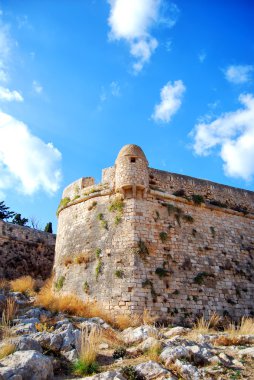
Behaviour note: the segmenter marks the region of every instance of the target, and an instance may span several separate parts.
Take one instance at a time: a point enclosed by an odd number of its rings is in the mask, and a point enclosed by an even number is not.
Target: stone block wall
[[[109,211],[109,206],[120,195],[116,194],[97,196],[64,209],[60,212],[54,269],[55,285],[62,277],[63,287],[58,291],[74,293],[85,300],[95,299],[101,302],[105,308],[117,313],[142,313],[145,308],[162,319],[171,319],[176,322],[180,322],[184,319],[193,319],[197,316],[215,311],[222,315],[228,315],[235,319],[243,315],[253,315],[254,280],[254,225],[252,216],[229,210],[225,210],[204,205],[198,206],[176,197],[151,191],[147,199],[125,199],[123,211],[120,220],[116,225],[117,212]]]
[[[13,279],[26,275],[30,275],[35,278],[47,279],[51,273],[53,265],[56,235],[8,223],[0,221],[0,278]]]

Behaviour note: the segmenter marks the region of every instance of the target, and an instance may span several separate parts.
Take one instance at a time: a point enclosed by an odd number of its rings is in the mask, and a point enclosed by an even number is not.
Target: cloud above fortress
[[[252,94],[241,94],[239,97],[239,101],[242,105],[242,107],[235,111],[224,113],[219,117],[212,121],[207,123],[203,122],[197,124],[191,134],[194,138],[194,150],[197,155],[204,156],[211,155],[216,147],[219,147],[219,154],[224,162],[223,168],[226,175],[231,177],[242,178],[245,180],[250,181],[254,175],[254,98]]]
[[[147,64],[159,43],[157,39],[151,34],[151,28],[159,24],[163,24],[169,27],[173,27],[178,17],[179,9],[175,4],[171,3],[167,5],[165,1],[161,0],[108,0],[110,7],[110,15],[108,21],[110,28],[109,36],[110,40],[124,40],[129,44],[130,53],[136,61],[133,64],[133,69],[135,73],[139,73],[143,68],[146,62]],[[170,13],[170,16],[166,16],[166,13]]]
[[[39,138],[33,135],[26,125],[22,122],[5,113],[0,111],[0,190],[2,194],[9,189],[13,188],[26,194],[30,195],[39,190],[43,190],[50,194],[55,193],[59,188],[61,177],[60,160],[61,162],[61,153],[54,147],[52,143],[46,143]]]

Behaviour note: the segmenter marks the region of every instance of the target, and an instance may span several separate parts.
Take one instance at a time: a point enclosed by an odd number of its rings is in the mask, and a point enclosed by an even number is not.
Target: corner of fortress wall
[[[56,235],[17,225],[16,225],[2,221],[0,221],[0,278],[13,279],[27,275],[37,278],[45,279],[50,277],[53,265],[55,248]]]
[[[254,288],[253,280],[254,270],[254,192],[233,188],[208,181],[149,168],[147,160],[141,148],[134,145],[127,145],[120,151],[114,166],[103,170],[102,181],[99,185],[80,179],[70,186],[76,192],[63,193],[71,199],[60,211],[54,268],[55,284],[62,277],[62,288],[58,291],[74,293],[85,300],[89,299],[99,301],[106,308],[116,313],[142,313],[145,308],[155,315],[178,322],[186,318],[193,319],[197,316],[215,311],[220,314],[234,318],[254,314],[253,304]],[[203,196],[204,202],[197,206],[192,200],[195,195]],[[180,190],[184,197],[174,196]]]

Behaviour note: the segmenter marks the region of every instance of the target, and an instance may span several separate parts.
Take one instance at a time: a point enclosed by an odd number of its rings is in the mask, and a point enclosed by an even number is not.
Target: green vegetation
[[[95,207],[96,207],[97,203],[98,202],[94,201],[92,203],[88,208],[89,212],[90,211]]]
[[[114,221],[116,226],[117,225],[121,222],[121,216],[117,215],[116,214]]]
[[[112,212],[117,212],[122,214],[124,206],[124,203],[122,199],[118,197],[119,198],[117,198],[113,201],[111,203],[108,208],[109,211]]]
[[[142,287],[145,288],[149,286],[151,290],[151,294],[154,299],[155,299],[157,295],[154,288],[152,281],[148,279],[147,279],[143,282],[142,283]]]
[[[49,233],[53,233],[52,224],[51,222],[50,222],[46,224],[44,231]]]
[[[137,254],[139,255],[143,258],[145,258],[148,254],[149,256],[149,251],[145,243],[145,242],[140,239],[138,243],[138,247],[136,251]]]
[[[161,241],[164,242],[166,241],[168,237],[167,233],[163,231],[164,232],[160,232],[159,236]]]
[[[124,276],[124,271],[119,269],[115,271],[115,276],[118,278],[123,278]]]
[[[189,223],[193,223],[194,222],[194,218],[192,216],[188,214],[185,214],[182,216],[183,220],[184,220]]]
[[[162,278],[168,275],[168,271],[166,269],[159,267],[157,269],[156,267],[155,273],[160,277],[158,278]]]
[[[102,260],[103,259],[99,258],[98,259],[97,265],[95,269],[96,280],[98,280],[99,274],[103,273],[102,272],[102,267],[103,265]]]
[[[199,205],[200,205],[200,204],[205,202],[204,199],[205,198],[201,195],[197,194],[193,194],[192,197],[192,201],[193,199],[194,204]]]
[[[124,347],[119,347],[115,349],[112,356],[113,356],[114,360],[115,359],[123,358],[126,355],[127,351]]]
[[[206,272],[201,272],[199,273],[195,276],[193,280],[194,282],[195,283],[201,285],[203,282],[205,278],[206,277],[210,276],[210,274]]]
[[[13,211],[9,211],[9,207],[7,207],[4,203],[4,201],[1,201],[0,204],[0,220],[8,221],[9,219],[14,217],[15,213]]]
[[[107,230],[108,230],[108,222],[104,219],[104,215],[101,213],[100,212],[97,216],[97,219],[100,221],[101,227]]]
[[[144,377],[137,372],[134,367],[130,365],[131,366],[125,366],[121,369],[121,373],[125,379],[126,378],[128,380],[144,380]]]
[[[28,220],[27,218],[23,218],[22,219],[21,214],[16,214],[13,219],[12,222],[14,224],[16,224],[21,226],[25,226],[27,224]]]
[[[87,281],[85,281],[83,285],[83,289],[86,294],[90,293],[89,292],[89,285]]]
[[[223,203],[217,200],[211,200],[208,202],[212,205],[222,208],[228,208],[228,205],[225,203]]]
[[[56,282],[55,283],[55,288],[58,292],[59,291],[62,289],[65,279],[65,278],[64,276],[60,276]]]
[[[100,258],[101,250],[100,248],[97,248],[95,254],[96,252],[96,257],[99,259]]]
[[[66,207],[70,201],[71,201],[69,197],[64,197],[66,198],[62,198],[57,209],[56,215],[58,216],[61,209]]]
[[[185,197],[185,190],[184,189],[180,189],[174,192],[173,193],[174,196],[183,197]]]
[[[97,362],[92,362],[92,363],[84,361],[80,359],[78,359],[73,365],[73,372],[77,375],[91,375],[95,373],[98,373],[99,369],[99,366]]]
[[[211,233],[213,238],[215,238],[215,229],[212,225],[210,228]]]

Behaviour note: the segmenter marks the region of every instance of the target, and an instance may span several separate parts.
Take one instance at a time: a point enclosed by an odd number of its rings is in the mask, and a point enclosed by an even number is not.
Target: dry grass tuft
[[[157,317],[151,316],[150,312],[146,309],[144,309],[142,317],[142,320],[143,324],[148,325],[154,325],[154,324],[157,319]]]
[[[76,258],[75,256],[74,263],[79,265],[84,264],[85,264],[89,263],[90,259],[90,256],[87,254],[82,254],[78,255]]]
[[[14,318],[17,312],[18,308],[16,303],[14,299],[12,298],[7,298],[2,314],[0,329],[1,333],[1,339],[7,339],[13,335],[11,329],[11,322]]]
[[[137,327],[141,325],[142,323],[142,317],[138,315],[135,314],[131,315],[124,314],[120,314],[115,317],[115,322],[117,327],[121,330],[123,330],[130,327]]]
[[[2,278],[1,280],[0,278],[0,290],[7,291],[10,289],[10,285],[8,280]]]
[[[158,343],[154,343],[146,352],[147,355],[150,360],[155,361],[159,363],[161,362],[160,355],[162,351],[162,346],[160,342],[156,342]]]
[[[221,317],[217,314],[214,311],[209,318],[208,320],[203,316],[198,319],[194,325],[192,329],[187,335],[188,338],[193,340],[197,340],[200,336],[200,334],[209,334],[214,333],[216,328],[219,324],[221,321]]]
[[[230,336],[222,335],[215,339],[213,343],[216,346],[223,346],[240,345],[244,345],[250,343],[250,340],[245,336]]]
[[[24,293],[29,295],[33,295],[35,294],[35,290],[36,282],[31,276],[23,276],[15,280],[10,281],[10,286],[12,291]]]
[[[0,360],[11,354],[15,351],[16,347],[14,344],[7,341],[8,342],[4,342],[0,348]]]
[[[102,331],[103,342],[104,340],[107,344],[108,343],[111,348],[116,348],[120,346],[125,346],[125,342],[122,339],[119,333],[114,330],[110,329],[106,329]]]
[[[247,335],[254,335],[254,319],[249,317],[243,317],[241,320],[239,325],[235,325],[234,323],[230,323],[227,329],[225,329],[225,332],[229,334],[232,338],[232,336]]]
[[[49,310],[55,312],[65,312],[74,315],[84,317],[100,317],[109,324],[114,325],[114,320],[111,314],[106,311],[103,307],[96,302],[84,302],[79,298],[72,294],[66,294],[60,295],[53,292],[52,287],[52,278],[45,283],[45,284],[38,294],[35,301],[35,305],[44,307]]]

